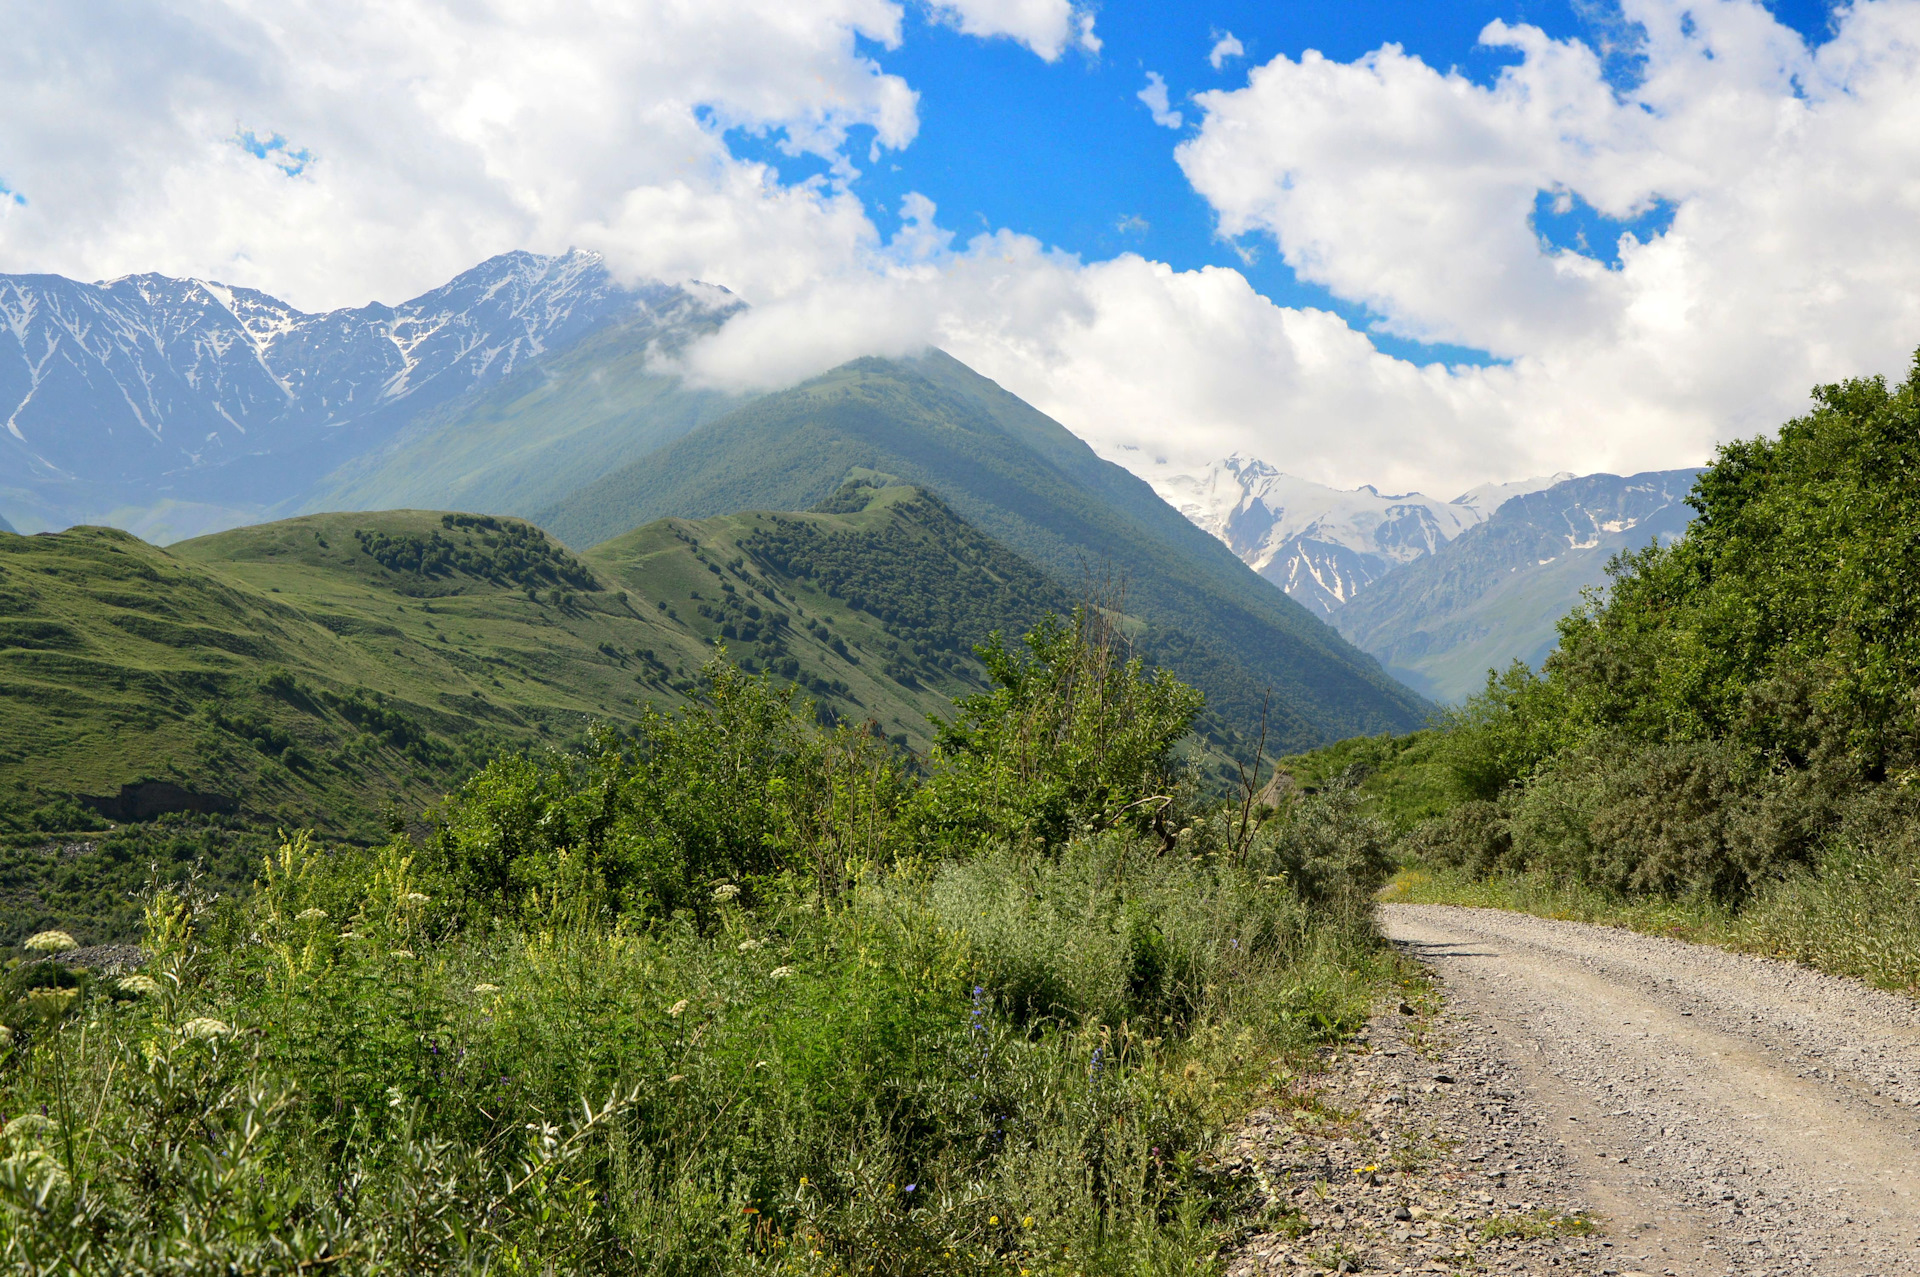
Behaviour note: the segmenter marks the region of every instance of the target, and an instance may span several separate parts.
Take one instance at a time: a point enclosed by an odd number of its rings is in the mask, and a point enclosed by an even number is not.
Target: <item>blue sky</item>
[[[1488,363],[1488,356],[1466,347],[1415,342],[1379,332],[1368,310],[1293,275],[1269,237],[1254,235],[1228,245],[1215,235],[1215,215],[1174,163],[1174,148],[1200,121],[1189,94],[1244,85],[1249,69],[1281,54],[1297,60],[1308,49],[1346,63],[1392,42],[1428,63],[1488,84],[1519,55],[1478,45],[1478,35],[1496,17],[1599,46],[1616,37],[1612,7],[1596,0],[1510,0],[1504,3],[1373,0],[1279,4],[1225,0],[1211,4],[1114,4],[1097,9],[1098,57],[1071,51],[1049,64],[1008,39],[976,40],[909,8],[904,40],[894,49],[862,39],[859,49],[920,93],[920,130],[912,145],[863,163],[870,129],[858,131],[856,192],[884,234],[898,229],[902,196],[917,191],[937,204],[940,224],[964,238],[983,230],[1012,229],[1092,261],[1131,251],[1186,271],[1208,265],[1234,266],[1276,304],[1328,309],[1372,334],[1378,349],[1421,362]],[[1535,224],[1545,242],[1610,258],[1619,232],[1663,230],[1670,207],[1633,222],[1608,221],[1576,199],[1562,212],[1543,194]],[[772,136],[733,131],[727,142],[736,155],[773,164],[789,182],[826,171],[823,160],[785,157]],[[1814,45],[1828,37],[1832,5],[1826,0],[1774,0],[1767,8]],[[1139,97],[1150,71],[1162,77],[1184,127],[1162,127]],[[1239,39],[1246,52],[1213,68],[1208,55],[1226,32]],[[1636,64],[1623,53],[1608,68],[1622,83],[1632,79]]]

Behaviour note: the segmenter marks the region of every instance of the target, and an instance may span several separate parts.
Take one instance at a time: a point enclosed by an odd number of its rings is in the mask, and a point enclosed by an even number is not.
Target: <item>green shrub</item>
[[[720,655],[702,667],[707,695],[675,717],[651,711],[630,741],[596,728],[589,753],[499,757],[468,782],[446,809],[436,841],[437,858],[456,883],[462,898],[485,915],[516,905],[561,874],[564,861],[599,887],[613,911],[669,916],[682,909],[707,919],[713,889],[794,868],[811,872],[823,890],[839,890],[854,858],[885,859],[905,782],[888,748],[851,726],[822,730],[768,674],[746,675]]]
[[[977,651],[994,686],[986,693],[959,699],[955,719],[939,723],[930,779],[916,797],[917,826],[922,836],[960,845],[983,838],[1013,838],[1056,846],[1078,832],[1102,830],[1120,822],[1143,828],[1168,804],[1176,783],[1170,764],[1174,745],[1189,731],[1205,699],[1166,670],[1149,672],[1140,658],[1127,656],[1113,619],[1097,608],[1082,605],[1068,622],[1048,614],[1025,639],[1025,654],[1008,649],[997,633]]]
[[[1272,875],[1289,886],[1293,894],[1307,907],[1354,925],[1363,925],[1371,910],[1373,898],[1393,865],[1393,836],[1385,822],[1365,812],[1364,799],[1350,780],[1286,803],[1263,825],[1251,848],[1255,862],[1265,861]]]

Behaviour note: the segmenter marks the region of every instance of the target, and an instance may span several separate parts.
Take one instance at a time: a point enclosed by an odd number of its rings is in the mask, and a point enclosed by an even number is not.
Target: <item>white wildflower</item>
[[[764,943],[761,939],[750,938],[741,942],[737,947],[738,952],[745,953],[762,947]]]
[[[775,968],[769,972],[769,978],[775,980],[783,979],[792,974],[792,967],[783,965]]]
[[[180,1032],[185,1036],[201,1040],[212,1040],[230,1036],[233,1030],[222,1021],[209,1017],[197,1017],[189,1020],[181,1026]]]
[[[118,989],[123,993],[136,997],[157,996],[163,991],[161,985],[149,975],[135,973],[121,978],[117,983]]]
[[[671,1006],[668,1010],[667,1014],[671,1017],[676,1018],[683,1014],[688,1006],[688,999],[681,999]]]
[[[23,1000],[36,1015],[45,1020],[52,1021],[63,1016],[78,993],[78,988],[41,988],[30,991]]]
[[[495,994],[500,992],[500,986],[490,983],[481,983],[473,986],[472,992],[476,994],[485,995]]]
[[[740,889],[738,885],[730,883],[725,883],[713,889],[712,896],[716,901],[725,902],[732,901],[740,895]]]
[[[402,948],[397,948],[389,951],[391,956],[404,959],[414,959],[416,955],[410,950]]]
[[[314,922],[327,920],[329,916],[325,910],[317,907],[309,907],[296,915],[296,920],[303,922]]]
[[[407,893],[404,898],[407,903],[417,905],[422,905],[430,903],[430,897],[423,893],[415,891]]]
[[[46,930],[29,937],[21,946],[30,952],[49,953],[69,951],[78,947],[77,943],[68,932],[57,930]]]

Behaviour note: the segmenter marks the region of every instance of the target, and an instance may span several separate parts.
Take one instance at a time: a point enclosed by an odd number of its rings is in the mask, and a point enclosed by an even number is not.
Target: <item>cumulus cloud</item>
[[[1245,48],[1242,42],[1230,32],[1219,32],[1208,56],[1208,61],[1214,70],[1219,71],[1228,59],[1245,56]]]
[[[1622,16],[1640,35],[1641,75],[1623,89],[1609,84],[1601,50],[1494,21],[1481,40],[1518,58],[1487,87],[1432,67],[1390,45],[1348,64],[1309,54],[1255,68],[1245,89],[1199,95],[1204,121],[1177,156],[1192,184],[1215,208],[1224,235],[1269,234],[1294,271],[1376,311],[1390,333],[1481,348],[1512,362],[1504,371],[1449,374],[1461,391],[1494,390],[1499,410],[1541,436],[1535,456],[1559,447],[1570,461],[1611,455],[1615,465],[1674,465],[1702,460],[1713,441],[1766,427],[1804,406],[1809,385],[1847,375],[1900,370],[1920,337],[1920,128],[1920,6],[1903,0],[1865,0],[1838,11],[1834,38],[1813,51],[1753,0],[1623,0]],[[1618,226],[1665,202],[1673,216],[1664,233],[1617,233],[1617,262],[1543,242],[1534,210],[1541,198],[1582,201]]]
[[[1004,36],[1017,40],[1047,61],[1053,61],[1071,47],[1090,55],[1098,54],[1103,46],[1094,32],[1094,14],[1074,7],[1069,0],[935,0],[930,7],[935,14],[954,23],[964,33],[983,37]]]
[[[1171,109],[1168,87],[1159,73],[1148,71],[1146,85],[1135,97],[1147,106],[1156,125],[1173,129],[1181,129],[1185,123],[1181,111]]]
[[[873,229],[843,189],[855,166],[850,130],[871,129],[871,151],[908,146],[919,129],[917,94],[858,50],[859,37],[892,48],[902,39],[903,7],[892,0],[711,0],[707,3],[561,7],[516,0],[477,5],[440,0],[183,0],[177,5],[109,9],[86,1],[72,5],[1,4],[0,180],[24,202],[7,201],[0,222],[0,269],[54,271],[91,279],[150,269],[267,287],[308,308],[404,297],[506,248],[606,247],[636,272],[723,277],[746,291],[773,291],[869,248]],[[947,6],[967,32],[1014,37],[1047,58],[1094,41],[1089,20],[1061,0],[971,0]],[[828,172],[797,189],[728,152],[728,129],[760,134],[789,154],[819,157]]]
[[[877,246],[865,267],[758,306],[685,354],[679,369],[700,382],[740,390],[774,390],[861,354],[910,355],[938,345],[1069,426],[1104,455],[1144,475],[1201,464],[1234,451],[1255,452],[1303,476],[1348,486],[1368,481],[1390,488],[1464,489],[1539,449],[1591,469],[1604,468],[1614,458],[1597,413],[1570,423],[1588,442],[1571,450],[1535,437],[1533,417],[1517,403],[1510,369],[1455,371],[1390,358],[1332,312],[1276,306],[1232,268],[1179,271],[1131,253],[1095,264],[1049,249],[1030,237],[1000,232],[928,250],[925,231],[909,225],[893,243]],[[1650,404],[1649,429],[1666,422]]]
[[[1843,12],[1835,39],[1813,51],[1753,3],[1627,0],[1625,16],[1642,27],[1642,77],[1622,89],[1609,82],[1605,51],[1497,22],[1482,37],[1516,58],[1489,86],[1434,68],[1390,45],[1348,64],[1310,54],[1256,68],[1245,89],[1200,95],[1202,126],[1177,157],[1228,235],[1269,237],[1296,272],[1376,311],[1387,332],[1490,350],[1502,361],[1483,368],[1393,359],[1331,312],[1275,306],[1231,268],[1181,272],[1133,255],[1090,264],[1005,233],[903,259],[876,242],[860,272],[767,307],[703,353],[707,375],[743,377],[775,363],[782,333],[805,333],[813,364],[866,345],[900,351],[938,343],[1062,420],[1105,453],[1143,472],[1246,451],[1313,479],[1450,493],[1486,480],[1561,469],[1627,471],[1702,463],[1716,441],[1769,428],[1806,405],[1810,385],[1852,374],[1901,371],[1920,333],[1920,129],[1920,5],[1867,0]],[[1601,242],[1586,253],[1545,241],[1539,213],[1558,204],[1590,207]],[[1672,209],[1671,225],[1628,233],[1621,225],[1658,206]]]
[[[1903,368],[1920,324],[1920,3],[1861,0],[1840,11],[1832,40],[1812,51],[1753,0],[1622,0],[1622,30],[1636,31],[1638,79],[1618,84],[1619,51],[1496,21],[1482,35],[1512,63],[1487,85],[1431,66],[1391,45],[1345,64],[1310,53],[1253,68],[1244,88],[1199,95],[1199,129],[1175,154],[1237,248],[1277,250],[1298,274],[1374,311],[1385,332],[1489,350],[1503,362],[1481,369],[1395,360],[1332,312],[1276,306],[1232,268],[1180,271],[1133,254],[1090,263],[1005,230],[958,243],[923,197],[905,200],[899,232],[884,238],[849,186],[857,166],[912,143],[920,124],[914,88],[861,54],[858,41],[899,42],[905,10],[892,0],[739,0],[622,6],[571,18],[528,0],[473,5],[425,0],[187,0],[165,11],[0,3],[9,38],[0,53],[0,268],[97,277],[151,269],[264,287],[308,308],[403,298],[505,248],[597,247],[629,274],[725,283],[754,307],[684,356],[690,377],[771,390],[854,356],[943,346],[1135,469],[1197,464],[1237,449],[1321,481],[1450,492],[1487,480],[1558,470],[1625,470],[1699,463],[1715,441],[1777,424],[1818,380]],[[1088,12],[1064,0],[970,0],[929,7],[967,33],[1015,40],[1045,59],[1098,51]],[[821,176],[794,184],[728,150],[735,128],[818,162]],[[1554,206],[1590,211],[1588,251],[1548,226]],[[1188,125],[1156,73],[1139,96],[1160,124]]]

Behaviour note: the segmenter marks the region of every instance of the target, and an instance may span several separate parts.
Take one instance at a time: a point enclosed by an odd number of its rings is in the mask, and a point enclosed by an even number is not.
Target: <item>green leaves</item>
[[[649,710],[632,738],[596,728],[590,753],[501,757],[462,787],[444,811],[437,844],[441,859],[475,915],[519,907],[544,885],[564,877],[588,885],[612,911],[665,917],[684,909],[704,923],[712,912],[714,885],[792,870],[812,870],[826,893],[845,883],[850,858],[882,859],[892,846],[893,814],[906,788],[891,750],[859,728],[820,729],[771,674],[749,675],[727,661],[723,649],[703,666],[704,697],[675,716]]]
[[[1068,621],[1049,614],[1024,638],[1025,653],[1008,649],[998,633],[976,650],[994,684],[991,691],[956,701],[957,717],[939,724],[933,776],[920,793],[916,811],[924,828],[950,838],[983,835],[1036,840],[1055,846],[1082,829],[1100,830],[1124,820],[1143,828],[1171,796],[1170,754],[1204,706],[1204,696],[1163,669],[1149,673],[1141,659],[1128,656],[1114,620],[1098,607],[1081,606]]]

